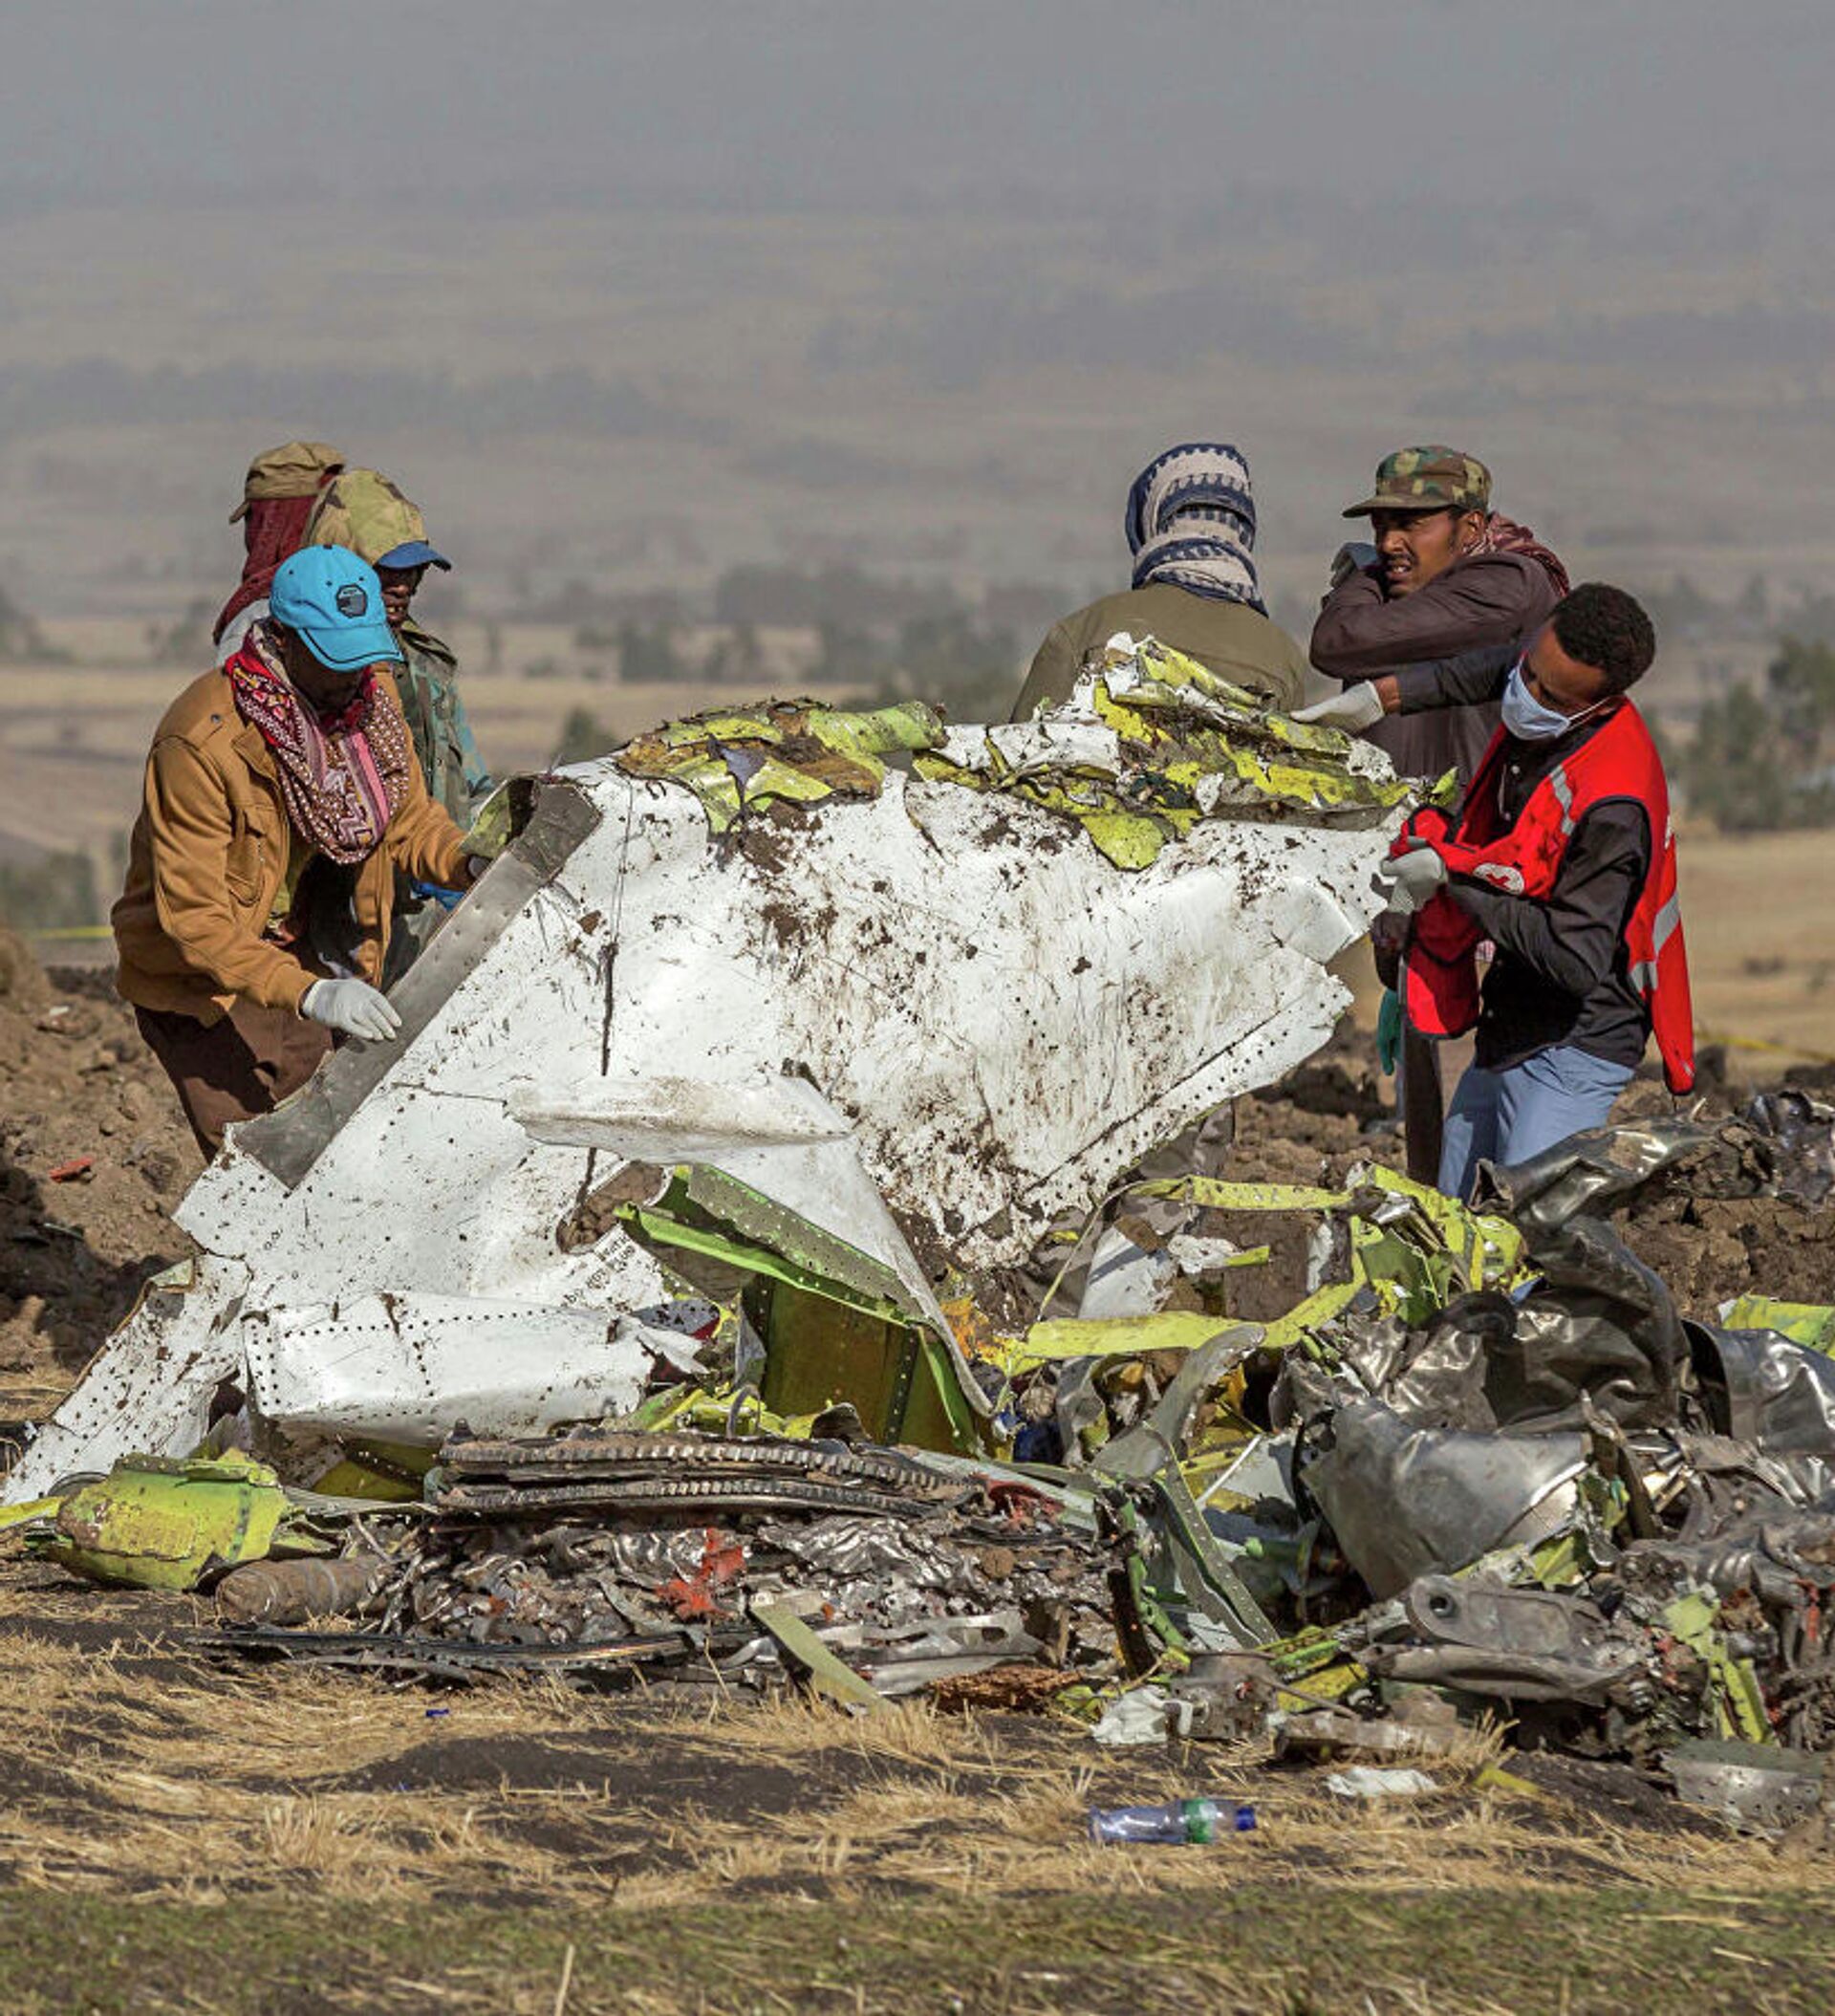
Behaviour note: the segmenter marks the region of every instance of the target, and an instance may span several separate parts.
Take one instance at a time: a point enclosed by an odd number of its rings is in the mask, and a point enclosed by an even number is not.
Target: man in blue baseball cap
[[[345,547],[306,546],[277,568],[268,607],[227,661],[191,683],[160,723],[147,762],[142,807],[133,833],[126,887],[113,913],[120,991],[169,1075],[205,1153],[215,1153],[227,1125],[270,1109],[307,1080],[336,1036],[393,1041],[400,1020],[381,989],[397,871],[457,890],[468,887],[478,864],[464,854],[461,828],[428,794],[391,675],[400,657],[376,570]]]

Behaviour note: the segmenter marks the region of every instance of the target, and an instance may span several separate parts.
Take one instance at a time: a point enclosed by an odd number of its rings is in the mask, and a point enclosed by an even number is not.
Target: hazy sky
[[[1835,162],[1835,120],[1827,116],[1835,11],[1825,0],[746,0],[746,5],[578,0],[8,0],[0,99],[8,138],[0,187],[8,201],[122,204],[311,191],[410,207],[558,201],[872,206],[1018,199],[1176,216],[1246,185],[1358,193],[1432,217],[1466,204],[1584,203],[1626,218],[1686,211],[1746,214],[1822,235]]]
[[[1308,585],[1376,455],[1407,440],[1452,439],[1495,461],[1505,507],[1628,568],[1824,569],[1835,536],[1808,508],[1835,456],[1835,0],[0,0],[0,579],[82,606],[120,580],[208,579],[225,565],[224,497],[255,448],[304,432],[391,466],[487,567],[547,565],[644,581],[780,553],[1097,581],[1116,565],[1119,500],[1134,468],[1172,439],[1224,434],[1250,451],[1263,497],[1266,561]]]

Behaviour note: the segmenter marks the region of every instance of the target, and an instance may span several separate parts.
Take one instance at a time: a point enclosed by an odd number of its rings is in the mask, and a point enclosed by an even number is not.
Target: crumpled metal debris
[[[1440,1569],[1460,1570],[1499,1548],[1532,1546],[1559,1532],[1571,1519],[1587,1454],[1579,1436],[1513,1436],[1416,1426],[1375,1397],[1351,1401],[1309,1424],[1299,1465],[1299,1478],[1373,1595],[1393,1595],[1418,1576]]]
[[[210,1648],[457,1679],[490,1670],[562,1673],[583,1683],[766,1690],[795,1682],[855,1713],[921,1687],[1044,1704],[1134,1737],[1277,1738],[1294,1757],[1456,1755],[1460,1719],[1502,1710],[1525,1735],[1658,1768],[1743,1825],[1799,1810],[1809,1769],[1755,1765],[1750,1751],[1834,1751],[1835,1311],[1763,1301],[1688,1314],[1613,1231],[1612,1214],[1661,1183],[1814,1199],[1829,1192],[1835,1114],[1792,1094],[1716,1125],[1687,1117],[1596,1131],[1489,1178],[1478,1210],[1371,1167],[1335,1188],[1138,1177],[1140,1156],[1317,1045],[1342,994],[1323,963],[1361,931],[1401,790],[1375,758],[1285,721],[1154,646],[1124,642],[1090,670],[1070,707],[1010,729],[944,729],[921,708],[851,718],[800,703],[698,717],[544,785],[480,887],[398,991],[402,1045],[339,1052],[292,1106],[240,1130],[184,1207],[200,1257],[161,1278],[8,1482],[11,1525],[92,1576],[190,1588],[291,1544],[342,1550],[308,1580],[239,1567]],[[165,1520],[186,1491],[208,1518]]]
[[[1011,1662],[1107,1674],[1114,1670],[1113,1577],[1125,1574],[1133,1543],[1092,1490],[1063,1491],[936,1465],[906,1452],[774,1438],[583,1430],[558,1438],[452,1442],[427,1481],[429,1512],[395,1534],[364,1594],[374,1620],[370,1662],[445,1674],[454,1667],[444,1646],[578,1649],[580,1673],[621,1681],[641,1671],[690,1685],[780,1686],[790,1673],[848,1708]],[[355,1655],[350,1635],[332,1635],[295,1648],[294,1656],[347,1663]],[[272,1632],[209,1640],[253,1653],[275,1649]],[[366,1545],[387,1530],[387,1515],[367,1522]]]
[[[1147,1151],[1318,1049],[1349,995],[1327,964],[1362,935],[1378,901],[1370,879],[1410,796],[1378,754],[1206,688],[1197,668],[1142,644],[1135,690],[1112,664],[1113,724],[1079,705],[1023,731],[1103,745],[1107,790],[1127,795],[1150,756],[1159,811],[1116,814],[1152,827],[1154,858],[1126,866],[1036,795],[1047,773],[1079,790],[1087,764],[1046,752],[1020,777],[973,771],[966,744],[1005,730],[950,729],[916,705],[853,717],[799,702],[702,715],[506,795],[511,837],[392,997],[404,1026],[395,1044],[344,1047],[284,1109],[240,1127],[177,1212],[201,1257],[155,1285],[6,1480],[12,1503],[134,1452],[182,1456],[201,1444],[226,1380],[248,1396],[247,1440],[298,1484],[342,1460],[340,1428],[430,1447],[458,1425],[514,1434],[632,1409],[682,1379],[683,1309],[717,1305],[695,1383],[733,1395],[748,1385],[787,1419],[852,1401],[870,1434],[947,1448],[986,1447],[993,1408],[940,1300],[960,1284],[1008,1332],[1022,1317],[1013,1284],[1061,1220],[1085,1218]]]
[[[274,1471],[233,1449],[220,1455],[173,1460],[139,1458],[119,1463],[107,1477],[73,1480],[25,1530],[32,1549],[91,1579],[149,1589],[191,1590],[241,1563],[264,1561],[272,1550],[320,1551],[331,1544],[280,1485]]]
[[[774,701],[751,707],[719,709],[679,721],[637,738],[618,751],[615,760],[629,774],[684,784],[701,801],[716,833],[724,833],[744,813],[774,804],[811,805],[833,794],[875,796],[885,779],[884,755],[937,747],[944,737],[941,716],[921,702],[910,701],[861,713],[837,710],[810,701]]]
[[[1286,810],[1347,824],[1378,824],[1411,797],[1411,788],[1370,755],[1370,746],[1338,730],[1297,723],[1182,653],[1122,633],[1084,668],[1068,704],[1022,723],[953,729],[915,765],[923,777],[1008,792],[1075,822],[1115,866],[1140,870],[1156,860],[1168,841],[1188,836],[1201,820],[1247,810],[1267,817]]]

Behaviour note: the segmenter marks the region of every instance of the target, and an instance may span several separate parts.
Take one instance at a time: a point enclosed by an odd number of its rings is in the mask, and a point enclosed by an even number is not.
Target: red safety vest
[[[1540,900],[1550,895],[1573,831],[1589,809],[1609,799],[1629,799],[1645,807],[1652,838],[1652,860],[1627,931],[1630,977],[1644,1000],[1672,1093],[1687,1093],[1695,1083],[1693,1017],[1666,779],[1657,750],[1635,706],[1625,701],[1592,736],[1536,785],[1513,826],[1503,832],[1498,787],[1506,734],[1497,731],[1456,815],[1426,807],[1410,817],[1391,853],[1406,852],[1411,837],[1428,839],[1452,873],[1473,878],[1507,893]],[[1405,964],[1403,1005],[1410,1026],[1430,1038],[1461,1035],[1479,1021],[1479,986],[1474,953],[1483,935],[1478,922],[1449,893],[1439,893],[1416,916]]]

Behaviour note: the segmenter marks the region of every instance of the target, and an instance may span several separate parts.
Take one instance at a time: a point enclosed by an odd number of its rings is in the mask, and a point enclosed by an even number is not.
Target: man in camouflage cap
[[[1483,463],[1449,445],[1430,444],[1401,448],[1381,460],[1372,492],[1346,509],[1345,517],[1370,517],[1373,544],[1341,546],[1308,647],[1315,667],[1344,682],[1343,690],[1302,714],[1368,736],[1404,774],[1437,778],[1450,770],[1469,782],[1498,723],[1496,703],[1411,715],[1385,715],[1371,682],[1404,665],[1447,659],[1476,649],[1527,644],[1569,588],[1562,562],[1525,528],[1491,509],[1492,474]],[[1401,1041],[1399,1083],[1410,1173],[1431,1183],[1440,1165],[1443,1105],[1440,1049],[1410,1031]],[[1378,956],[1378,975],[1391,984],[1393,960]],[[1384,1025],[1395,1024],[1392,994]]]
[[[1371,711],[1362,686],[1371,677],[1402,665],[1524,639],[1539,628],[1569,587],[1562,562],[1524,527],[1491,509],[1492,474],[1483,463],[1450,446],[1432,444],[1399,449],[1380,462],[1372,493],[1345,509],[1346,518],[1370,517],[1373,543],[1341,545],[1309,644],[1314,666],[1346,682],[1343,703],[1332,703],[1331,722],[1365,730],[1405,774],[1435,777],[1454,769],[1468,780],[1496,725],[1494,708],[1399,719]]]
[[[306,545],[347,547],[375,568],[380,581],[386,617],[404,657],[395,670],[399,698],[430,796],[464,830],[493,789],[459,693],[456,654],[412,618],[411,605],[429,567],[449,571],[452,563],[429,542],[421,509],[393,483],[375,469],[358,467],[340,472],[322,491],[305,531]],[[423,948],[446,914],[442,894],[400,879],[387,973],[391,985]]]
[[[1343,511],[1346,518],[1372,516],[1378,512],[1442,512],[1489,514],[1491,473],[1483,464],[1450,447],[1430,445],[1400,449],[1384,458],[1378,466],[1373,494]]]

